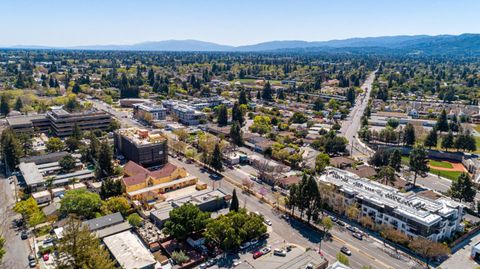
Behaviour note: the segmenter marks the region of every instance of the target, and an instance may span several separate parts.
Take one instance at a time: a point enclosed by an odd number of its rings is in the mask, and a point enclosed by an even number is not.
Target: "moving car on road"
[[[345,246],[343,246],[340,250],[341,252],[349,256],[352,254],[350,250]]]

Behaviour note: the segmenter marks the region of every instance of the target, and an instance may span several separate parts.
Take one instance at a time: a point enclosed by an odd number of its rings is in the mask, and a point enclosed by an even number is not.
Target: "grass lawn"
[[[449,168],[453,168],[453,165],[451,163],[442,161],[429,160],[429,165],[434,167]]]
[[[476,131],[480,133],[480,124],[476,124],[474,128]]]
[[[475,137],[477,151],[476,149],[475,153],[480,153],[480,137],[476,136]]]
[[[454,181],[458,179],[458,177],[463,173],[459,171],[443,171],[434,169],[430,169],[430,173],[437,175],[439,175],[446,178]]]
[[[401,159],[401,163],[404,165],[409,165],[409,157],[407,156],[402,156]]]

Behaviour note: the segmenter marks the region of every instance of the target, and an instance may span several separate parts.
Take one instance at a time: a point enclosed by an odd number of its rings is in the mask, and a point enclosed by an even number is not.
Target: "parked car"
[[[218,261],[214,258],[215,259],[211,259],[206,262],[207,267],[211,267],[215,265],[217,262]]]
[[[270,253],[268,252],[271,252],[271,248],[270,247],[266,247],[262,249],[259,251],[263,253],[263,255]]]
[[[264,223],[268,225],[268,226],[272,226],[272,222],[270,220],[266,219],[265,218]]]
[[[340,251],[345,254],[349,256],[352,254],[350,250],[345,246],[343,246]]]
[[[286,250],[282,249],[274,249],[273,254],[277,256],[280,256],[285,257],[287,253]]]
[[[49,253],[45,253],[43,256],[43,261],[48,261],[49,259]]]
[[[348,230],[355,233],[356,231],[357,233],[357,229],[354,227],[349,225],[349,226],[346,227],[347,229]]]
[[[360,240],[364,239],[363,238],[363,235],[362,234],[358,232],[354,232],[353,234],[352,232],[352,236]]]
[[[250,242],[246,242],[240,246],[240,250],[243,250],[241,251],[245,250],[251,246],[251,243]]]
[[[338,218],[337,218],[333,216],[331,216],[331,220],[335,223],[338,222]]]
[[[290,218],[289,215],[285,214],[283,214],[282,213],[281,218],[287,220]]]
[[[43,243],[45,245],[53,243],[54,239],[52,238],[48,238],[44,240]]]
[[[206,263],[203,263],[199,265],[198,268],[199,269],[206,269],[207,267]]]
[[[346,225],[343,221],[339,220],[337,222],[338,225],[344,227]]]
[[[34,254],[29,254],[28,259],[30,261],[35,261],[35,257]]]
[[[253,259],[256,259],[262,256],[264,254],[260,251],[256,251],[253,255]]]
[[[258,244],[260,242],[256,239],[254,239],[249,242],[250,244],[250,246],[254,246]]]
[[[265,240],[269,238],[270,237],[269,233],[266,233],[262,234],[259,238],[259,240]]]
[[[30,268],[34,268],[38,265],[37,264],[36,260],[30,260],[29,262],[29,266]]]
[[[22,230],[21,235],[21,239],[24,240],[28,239],[28,232],[26,230]]]

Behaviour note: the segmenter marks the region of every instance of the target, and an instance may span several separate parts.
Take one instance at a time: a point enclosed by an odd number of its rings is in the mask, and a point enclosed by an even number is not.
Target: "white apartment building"
[[[343,206],[345,207],[354,203],[358,204],[362,216],[369,216],[376,224],[391,226],[412,237],[421,236],[436,241],[451,237],[455,232],[463,228],[460,223],[463,215],[463,209],[462,205],[448,198],[444,197],[434,200],[412,193],[402,193],[398,189],[375,182],[365,178],[361,178],[354,174],[347,171],[335,168],[327,168],[326,173],[321,176],[318,180],[319,184],[333,187],[332,195],[325,195],[328,197],[326,202],[333,207]]]

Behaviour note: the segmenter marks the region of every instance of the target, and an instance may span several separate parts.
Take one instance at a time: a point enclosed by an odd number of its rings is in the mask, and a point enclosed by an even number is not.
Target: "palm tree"
[[[69,180],[69,184],[71,184],[73,189],[75,189],[75,183],[79,182],[79,179],[75,177],[74,178],[70,178]]]

